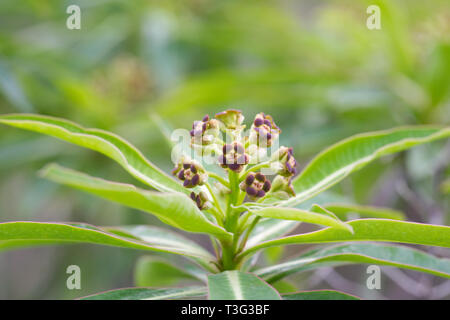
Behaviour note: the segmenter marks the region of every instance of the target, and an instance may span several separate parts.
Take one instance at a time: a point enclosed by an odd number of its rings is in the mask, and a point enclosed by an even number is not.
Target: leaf
[[[300,209],[294,208],[272,207],[268,207],[258,210],[251,211],[256,215],[267,218],[271,218],[287,220],[292,220],[304,222],[326,226],[334,227],[351,231],[351,227],[347,224],[341,221],[336,217],[326,214],[324,210],[321,211],[321,213],[312,212]]]
[[[181,193],[165,193],[142,190],[133,185],[113,182],[94,177],[53,164],[44,168],[41,172],[42,176],[55,182],[71,186],[121,204],[151,213],[160,219],[165,223],[180,229],[191,232],[214,234],[218,237],[226,239],[230,237],[229,233],[220,227],[209,221],[190,198]]]
[[[249,248],[240,255],[242,257],[264,248],[275,246],[292,244],[313,243],[326,243],[352,241],[372,241],[393,242],[417,244],[435,246],[450,247],[450,227],[401,221],[382,219],[358,219],[346,223],[353,227],[354,235],[348,232],[337,228],[328,228],[313,232],[285,237],[280,239],[270,240]]]
[[[188,280],[196,280],[197,274],[194,275],[189,272],[185,265],[177,266],[159,257],[149,256],[143,256],[137,262],[134,273],[135,285],[139,287],[157,287],[170,286]]]
[[[254,271],[254,273],[269,282],[274,282],[292,274],[325,266],[337,266],[351,264],[372,264],[392,266],[424,272],[443,277],[450,278],[450,259],[436,257],[427,253],[409,247],[367,243],[354,243],[348,244],[338,245],[311,251],[294,260]]]
[[[435,140],[445,138],[450,136],[450,127],[443,128],[420,126],[414,127],[402,127],[389,130],[359,134],[344,140],[326,149],[313,159],[300,174],[292,181],[297,196],[285,201],[279,203],[284,206],[293,206],[302,202],[331,187],[346,177],[353,172],[362,168],[372,161],[382,156],[398,152],[412,147],[416,145],[429,142]]]
[[[206,289],[203,287],[197,287],[176,288],[128,288],[112,290],[80,298],[80,300],[170,300],[186,298],[199,297],[206,295]]]
[[[355,213],[364,218],[378,218],[398,220],[404,220],[405,218],[404,214],[400,211],[395,210],[388,208],[351,204],[330,203],[323,205],[324,208],[332,212],[339,218],[347,221],[349,214]]]
[[[252,246],[264,241],[273,239],[284,235],[294,230],[300,223],[296,221],[283,220],[277,219],[264,219],[258,223],[254,229],[251,233],[247,242],[247,246]]]
[[[441,186],[441,190],[445,193],[450,193],[450,179],[449,179],[445,181],[444,181]]]
[[[214,300],[281,300],[279,293],[271,286],[256,276],[251,274],[238,271],[227,271],[219,274],[213,274],[208,276],[208,281],[209,299]]]
[[[102,229],[91,225],[84,224],[62,223],[34,222],[6,222],[0,224],[0,250],[14,249],[33,246],[44,245],[88,243],[119,247],[170,253],[211,261],[215,258],[205,250],[191,241],[171,232],[162,230],[154,227],[140,226]]]
[[[314,290],[312,291],[304,291],[295,293],[291,293],[282,295],[283,300],[360,300],[360,298],[349,294],[338,291],[330,290]]]
[[[0,122],[12,126],[52,136],[83,147],[97,151],[118,162],[126,171],[139,180],[160,191],[177,191],[186,192],[184,188],[174,180],[163,172],[143,156],[136,148],[120,137],[111,133],[97,129],[86,129],[74,123],[62,119],[39,115],[31,114],[9,114],[0,116]]]

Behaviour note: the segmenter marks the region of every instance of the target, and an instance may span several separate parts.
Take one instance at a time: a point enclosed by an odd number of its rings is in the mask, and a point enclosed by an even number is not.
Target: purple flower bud
[[[269,180],[266,180],[264,183],[264,184],[262,188],[265,192],[268,192],[270,190],[271,186],[271,184]]]
[[[184,180],[183,186],[185,187],[189,187],[191,184],[191,180],[185,179],[187,180]]]
[[[196,196],[194,192],[191,192],[190,196],[193,201],[196,201]]]
[[[202,120],[204,122],[206,122],[210,120],[209,115],[205,115]]]
[[[264,120],[260,118],[256,118],[254,121],[254,125],[257,127],[261,126],[264,122]]]
[[[246,178],[246,180],[245,180],[247,185],[251,185],[254,181],[255,180],[255,176],[253,174],[249,174]]]
[[[259,190],[256,195],[256,197],[259,197],[260,198],[265,196],[265,192],[263,190]]]
[[[193,164],[191,164],[190,167],[191,172],[195,174],[198,172],[198,171],[195,165]]]
[[[200,178],[201,177],[197,174],[195,174],[192,179],[191,182],[192,185],[194,186],[198,185]]]
[[[257,191],[252,187],[247,187],[246,192],[247,194],[251,196],[255,196],[257,193]]]
[[[256,173],[255,177],[258,181],[263,182],[266,180],[265,176],[262,174],[258,172],[259,173]]]
[[[181,170],[178,174],[178,178],[181,180],[185,180],[184,171],[185,170]]]

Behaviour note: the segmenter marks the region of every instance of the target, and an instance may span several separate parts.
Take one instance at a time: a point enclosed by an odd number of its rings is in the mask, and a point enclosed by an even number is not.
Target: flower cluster
[[[192,188],[199,185],[203,185],[206,181],[208,176],[207,175],[204,168],[199,164],[192,160],[186,160],[182,159],[178,165],[172,170],[172,174],[176,176],[179,180],[183,181],[183,186],[188,188]]]
[[[265,196],[267,192],[271,189],[271,183],[262,173],[258,173],[250,172],[246,177],[244,181],[240,185],[240,189],[246,192],[249,197],[253,199],[257,198],[261,198]]]
[[[239,142],[235,142],[231,144],[225,144],[222,149],[223,153],[219,158],[219,162],[222,168],[227,168],[235,172],[241,172],[245,165],[249,164],[249,155],[245,153],[245,149],[243,145]]]
[[[203,154],[207,151],[212,151],[218,165],[236,176],[232,186],[231,175],[229,182],[222,178],[215,176],[218,181],[222,183],[217,194],[222,197],[228,193],[221,191],[238,192],[243,191],[249,200],[255,201],[267,196],[284,199],[295,195],[291,181],[296,172],[297,162],[294,157],[292,148],[282,147],[265,160],[255,164],[255,168],[270,167],[277,175],[271,180],[262,173],[251,168],[244,171],[249,164],[260,161],[260,154],[267,154],[267,149],[274,145],[274,141],[279,137],[281,130],[275,123],[272,117],[263,113],[257,114],[253,122],[248,136],[243,135],[244,124],[243,126],[244,117],[239,110],[230,109],[216,114],[214,118],[210,118],[208,114],[200,121],[195,121],[190,132],[191,140],[191,147]],[[184,187],[193,188],[207,183],[208,173],[201,165],[192,160],[181,159],[172,172],[183,182]],[[199,193],[191,192],[191,198],[201,210],[206,210],[212,206],[203,188]],[[221,139],[219,132],[225,133],[227,139]],[[211,193],[211,186],[207,185]]]

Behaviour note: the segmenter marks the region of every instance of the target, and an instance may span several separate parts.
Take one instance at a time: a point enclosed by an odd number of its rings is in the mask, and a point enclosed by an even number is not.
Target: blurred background
[[[0,5],[0,113],[31,112],[67,118],[89,127],[98,127],[121,135],[142,150],[147,157],[167,171],[172,167],[167,134],[174,128],[190,128],[192,121],[228,108],[240,108],[250,122],[256,112],[270,113],[282,129],[281,144],[294,147],[296,157],[302,167],[321,149],[352,134],[410,124],[450,124],[450,2],[446,0],[332,1],[302,0],[237,1],[185,0],[146,1],[106,0],[91,1],[33,0],[1,0]],[[162,225],[159,221],[146,214],[40,179],[35,173],[50,161],[112,180],[134,183],[121,168],[102,155],[35,134],[0,126],[0,220],[74,221],[100,225],[145,224]],[[39,248],[0,253],[0,299],[69,299],[114,288],[133,286],[135,262],[145,254],[137,251],[88,245]],[[330,190],[328,196],[356,203],[386,206],[402,210],[411,221],[449,225],[449,199],[439,187],[450,174],[450,143],[441,141],[419,147],[401,155],[381,159]],[[450,281],[416,272],[382,267],[382,290],[368,290],[366,286],[366,266],[345,266],[332,269],[326,268],[290,277],[287,290],[335,288],[367,298],[388,299],[450,299]],[[82,273],[82,290],[66,289],[66,267],[72,264],[80,265]],[[81,7],[81,31],[66,28],[67,7],[73,3]],[[366,8],[374,3],[381,8],[381,30],[368,30]],[[291,247],[285,252],[271,249],[262,259],[272,263],[303,252],[304,247]],[[421,248],[441,257],[450,257],[449,250]],[[189,235],[200,242],[207,241],[203,236]]]

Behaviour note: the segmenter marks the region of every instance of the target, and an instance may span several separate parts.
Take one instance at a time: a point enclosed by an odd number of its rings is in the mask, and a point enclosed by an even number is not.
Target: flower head
[[[175,167],[172,171],[172,174],[176,176],[179,180],[183,181],[183,187],[191,188],[199,185],[203,185],[207,179],[207,175],[203,167],[195,161],[182,159]]]
[[[241,110],[230,109],[216,114],[215,118],[221,121],[224,125],[226,129],[234,130],[243,128],[242,123],[244,120],[244,115],[243,117]]]
[[[207,196],[206,193],[202,191],[201,193],[195,194],[195,192],[191,192],[190,197],[196,204],[199,209],[202,210],[207,210],[212,207],[212,205]]]
[[[271,184],[269,180],[261,173],[250,172],[246,177],[244,181],[240,185],[240,189],[246,192],[249,197],[254,199],[264,197],[271,188]]]
[[[225,144],[223,147],[223,154],[219,158],[219,163],[223,168],[227,168],[233,171],[237,172],[241,172],[244,166],[249,163],[249,156],[245,152],[245,148],[241,143],[237,142],[233,142],[232,144]]]
[[[275,123],[270,115],[265,115],[264,113],[260,113],[256,115],[252,126],[249,139],[251,143],[255,144],[262,147],[270,147],[273,141],[277,139],[281,131]]]
[[[297,163],[293,155],[293,148],[281,147],[278,151],[273,154],[271,159],[273,163],[272,167],[274,167],[280,175],[288,177],[293,176],[297,173],[296,167]]]
[[[201,121],[195,121],[190,132],[191,140],[191,145],[198,145],[202,146],[212,144],[219,133],[219,122],[215,119],[210,119],[209,115],[205,115]]]

